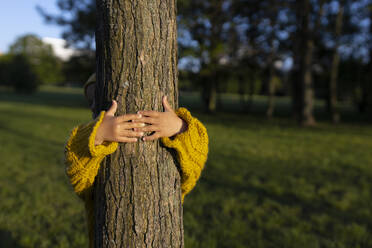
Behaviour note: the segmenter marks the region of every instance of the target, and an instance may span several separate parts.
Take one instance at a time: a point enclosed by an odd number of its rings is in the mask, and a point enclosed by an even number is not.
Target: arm
[[[197,119],[191,116],[190,112],[184,108],[179,108],[176,112],[177,115],[187,123],[187,130],[177,135],[172,139],[168,137],[163,137],[162,141],[164,145],[170,148],[174,148],[177,152],[177,158],[181,168],[181,179],[182,201],[183,204],[185,195],[189,193],[195,186],[200,176],[206,162],[208,153],[208,136],[207,131],[203,124]]]
[[[96,119],[86,124],[76,127],[72,131],[65,147],[65,155],[66,173],[69,178],[74,190],[80,197],[84,197],[83,193],[88,192],[93,183],[101,162],[105,156],[114,152],[118,146],[118,142],[104,142],[99,145],[95,145],[97,131],[101,123],[106,112],[102,111]]]
[[[83,192],[88,192],[93,183],[98,171],[100,164],[104,157],[114,152],[118,146],[118,142],[128,143],[137,141],[137,137],[141,137],[144,133],[140,132],[136,132],[132,130],[134,128],[143,127],[145,123],[132,123],[133,120],[142,117],[137,114],[128,114],[120,116],[115,116],[117,105],[116,101],[114,101],[108,112],[102,111],[96,119],[84,125],[80,125],[73,130],[67,143],[65,148],[66,166],[66,172],[75,191],[80,197]]]
[[[135,128],[136,131],[149,132],[153,132],[152,135],[143,137],[143,140],[149,141],[161,138],[164,145],[170,148],[174,148],[177,152],[177,159],[180,164],[181,170],[181,178],[182,202],[183,202],[185,195],[189,193],[195,185],[200,176],[202,170],[207,159],[208,151],[208,137],[206,129],[200,121],[191,116],[190,112],[184,108],[180,108],[176,111],[173,110],[169,104],[166,97],[163,97],[164,112],[150,111],[138,111],[143,117],[135,121],[146,123],[150,125],[140,128]]]

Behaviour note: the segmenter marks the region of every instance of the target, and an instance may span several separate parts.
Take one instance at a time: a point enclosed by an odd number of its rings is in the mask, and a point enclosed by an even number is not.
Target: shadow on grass
[[[232,168],[234,167],[222,167],[215,164],[210,164],[205,167],[207,171],[202,174],[202,183],[205,190],[215,195],[233,196],[238,199],[240,194],[246,194],[257,200],[256,207],[261,206],[265,201],[269,200],[277,203],[281,206],[299,207],[301,210],[301,219],[311,222],[312,216],[323,215],[327,215],[333,220],[346,224],[357,223],[372,229],[372,220],[368,214],[370,200],[365,198],[357,192],[363,192],[370,191],[369,182],[372,182],[372,174],[368,171],[357,167],[344,164],[340,164],[334,167],[304,166],[297,168],[290,166],[286,169],[285,161],[267,161],[259,167],[250,168],[249,164],[256,164],[256,161],[243,160],[239,161],[239,158],[220,155],[219,160],[228,161],[233,161],[237,164],[245,164],[247,167]],[[353,199],[346,206],[342,206],[342,202],[349,197],[350,192],[354,192]],[[270,170],[272,164],[279,164],[277,169]],[[311,190],[308,191],[300,191],[304,187]]]
[[[10,128],[6,126],[4,126],[0,121],[0,130],[4,131],[12,136],[12,138],[18,142],[21,146],[36,146],[41,147],[38,149],[42,150],[46,148],[45,147],[51,148],[51,147],[55,148],[59,148],[63,149],[64,145],[64,143],[55,141],[38,136],[25,131]]]
[[[24,247],[20,245],[17,240],[13,239],[13,238],[10,232],[6,230],[0,230],[0,247],[3,248],[22,248]]]
[[[368,120],[353,119],[351,118],[340,125],[334,124],[324,121],[318,120],[320,121],[315,127],[301,127],[297,122],[290,118],[280,117],[276,117],[270,120],[266,119],[266,117],[258,114],[240,114],[224,112],[221,112],[213,114],[208,114],[198,109],[190,109],[192,114],[206,124],[221,125],[229,128],[240,129],[246,129],[257,130],[271,128],[277,128],[281,130],[298,130],[299,134],[303,132],[332,134],[330,133],[338,134],[347,132],[348,134],[355,135],[372,136],[372,133],[370,128],[370,124]]]
[[[251,105],[243,104],[240,102],[238,98],[234,99],[230,96],[221,97],[218,107],[217,114],[207,114],[204,107],[201,102],[200,96],[196,93],[180,93],[180,106],[184,106],[193,112],[199,113],[204,115],[213,116],[217,116],[220,114],[224,115],[247,116],[253,117],[267,123],[276,122],[279,120],[286,120],[286,123],[298,126],[297,122],[292,115],[292,108],[290,98],[286,97],[279,97],[275,106],[273,117],[270,121],[266,116],[267,104],[265,96],[255,97]],[[353,124],[372,124],[372,116],[371,112],[359,113],[352,104],[344,104],[338,108],[340,108],[340,115],[341,119],[340,123]],[[331,124],[330,114],[326,110],[325,102],[321,100],[317,99],[314,108],[314,116],[317,121]]]
[[[74,91],[69,91],[65,89],[54,88],[52,89],[41,90],[33,94],[27,95],[29,94],[17,94],[11,91],[7,90],[0,90],[0,102],[11,102],[31,104],[35,105],[50,106],[58,107],[79,108],[87,108],[88,105],[82,94],[75,89]]]

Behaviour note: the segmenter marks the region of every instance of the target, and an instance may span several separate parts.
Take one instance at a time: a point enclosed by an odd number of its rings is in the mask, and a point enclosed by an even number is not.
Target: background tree
[[[182,80],[188,90],[199,91],[202,96],[202,103],[207,111],[212,112],[218,110],[217,101],[222,92],[239,93],[244,111],[252,108],[255,94],[267,95],[266,115],[272,116],[274,108],[274,96],[278,94],[292,96],[293,113],[302,124],[309,125],[314,124],[313,102],[317,99],[330,99],[329,82],[341,81],[343,85],[337,84],[337,93],[334,89],[332,95],[337,94],[341,102],[349,98],[350,92],[355,92],[354,97],[360,109],[366,109],[371,95],[368,82],[363,82],[354,77],[348,82],[341,78],[335,79],[338,74],[335,69],[336,54],[342,62],[360,60],[362,65],[370,62],[368,57],[370,34],[370,26],[367,22],[370,18],[369,9],[370,1],[365,0],[349,1],[334,0],[284,1],[228,0],[210,1],[178,0],[179,41],[181,65],[180,69],[184,70]],[[94,0],[58,0],[58,6],[61,11],[60,15],[51,15],[38,8],[48,22],[60,25],[65,27],[64,37],[75,47],[94,51],[94,34],[96,6]],[[343,1],[345,5],[342,31],[337,39],[335,33],[337,8]],[[87,66],[86,57],[81,59],[74,57],[71,63],[82,68],[68,67],[67,71],[88,71],[91,66]],[[286,68],[274,68],[274,63],[280,64],[287,61]],[[338,56],[334,51],[338,42]]]
[[[62,36],[68,43],[68,45],[72,45],[76,48],[94,50],[95,33],[96,23],[96,0],[57,0],[57,5],[60,11],[60,14],[54,15],[47,13],[41,6],[37,6],[38,12],[43,16],[45,21],[50,24],[56,24],[65,28],[63,32]]]
[[[314,97],[314,93],[312,77],[313,59],[313,55],[315,47],[314,43],[316,38],[319,37],[319,31],[325,0],[320,0],[316,2],[308,0],[297,1],[295,6],[296,10],[296,20],[297,26],[295,34],[294,66],[295,77],[293,79],[293,87],[292,92],[294,113],[300,124],[308,126],[315,124],[315,119],[313,113]]]
[[[89,77],[96,69],[95,51],[87,50],[80,50],[78,54],[72,56],[66,61],[64,61],[62,68],[62,72],[65,78],[65,83],[73,83],[73,84],[77,83],[81,85],[84,84]]]
[[[198,60],[200,67],[198,71],[198,82],[201,88],[201,92],[202,100],[205,106],[206,111],[211,112],[215,112],[217,108],[217,96],[218,86],[227,80],[223,77],[226,66],[229,61],[227,54],[228,48],[228,41],[231,33],[230,28],[232,18],[230,10],[231,1],[223,0],[212,1],[180,0],[178,3],[179,30],[181,39],[179,43],[180,47],[180,53],[184,56],[190,56]]]
[[[338,71],[340,59],[339,51],[340,43],[340,38],[342,30],[344,10],[345,1],[339,1],[338,8],[334,28],[334,40],[335,40],[333,48],[332,62],[329,83],[328,104],[328,108],[331,115],[331,118],[334,123],[338,123],[340,118],[339,113],[337,106],[338,91],[337,90]]]
[[[0,57],[0,85],[8,87],[12,87],[17,93],[28,93],[26,94],[32,93],[36,91],[40,83],[38,76],[35,72],[33,67],[29,60],[29,58],[22,54],[18,54],[14,55],[6,55]]]
[[[40,84],[53,83],[61,82],[63,80],[62,71],[62,61],[55,56],[52,46],[48,44],[43,43],[42,40],[35,35],[27,34],[20,37],[10,46],[9,51],[10,55],[21,55],[25,57],[28,61],[37,77]]]
[[[143,1],[130,1],[97,0],[98,20],[96,37],[97,51],[97,59],[96,114],[103,109],[107,109],[111,103],[111,99],[118,99],[118,115],[137,112],[139,110],[152,110],[163,111],[161,100],[163,95],[167,95],[174,108],[178,106],[177,53],[176,7],[174,0],[161,1],[159,6],[153,0]],[[140,142],[132,144],[120,144],[118,150],[103,162],[96,180],[95,189],[95,247],[184,247],[180,179],[180,175],[174,160],[170,152],[160,145],[159,141],[153,142]]]

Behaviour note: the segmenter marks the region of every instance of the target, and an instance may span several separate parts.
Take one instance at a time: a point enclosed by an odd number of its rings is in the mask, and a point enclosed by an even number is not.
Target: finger
[[[117,142],[128,143],[138,142],[136,141],[139,139],[135,138],[123,137],[119,137],[117,140]]]
[[[173,110],[171,106],[170,105],[167,100],[167,96],[163,96],[163,100],[162,98],[164,110],[167,112],[173,112]]]
[[[159,121],[155,118],[151,117],[142,117],[137,120],[143,123],[152,124],[157,124],[158,122]]]
[[[117,120],[120,122],[126,122],[131,120],[135,120],[140,118],[143,117],[139,114],[127,114],[119,116],[118,115]]]
[[[150,141],[155,140],[159,138],[160,138],[160,136],[159,132],[155,132],[155,133],[149,136],[148,136],[141,138],[145,141]]]
[[[160,131],[160,127],[159,127],[155,125],[150,125],[143,127],[139,128],[135,128],[135,130],[133,131],[147,132]]]
[[[121,136],[124,137],[141,137],[145,134],[141,131],[134,131],[128,130],[126,131],[121,133]]]
[[[115,113],[117,109],[117,102],[114,100],[112,100],[112,104],[110,108],[107,110],[106,114],[110,116],[114,116]]]
[[[144,116],[154,117],[158,117],[159,116],[159,112],[155,111],[138,111],[138,114],[140,114]]]
[[[123,130],[127,130],[135,128],[139,128],[147,126],[145,125],[147,124],[140,122],[126,122],[123,124],[121,124],[121,129]]]

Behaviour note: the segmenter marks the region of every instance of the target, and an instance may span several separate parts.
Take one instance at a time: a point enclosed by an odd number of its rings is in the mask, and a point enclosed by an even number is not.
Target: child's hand
[[[148,141],[157,139],[163,137],[170,137],[183,132],[187,129],[187,123],[183,120],[177,116],[177,115],[171,107],[168,102],[166,96],[163,97],[163,105],[166,112],[148,111],[139,111],[138,114],[140,114],[144,117],[134,120],[134,122],[140,122],[150,124],[150,125],[143,127],[139,128],[135,128],[135,131],[146,132],[155,132],[150,136],[143,137],[143,141],[144,140]]]
[[[112,104],[109,110],[108,109],[103,118],[102,122],[97,131],[95,139],[95,145],[99,145],[106,141],[125,142],[129,143],[130,142],[136,142],[138,138],[134,138],[143,136],[143,132],[139,131],[133,131],[134,128],[144,127],[146,124],[139,122],[132,122],[135,120],[140,118],[142,116],[139,114],[130,114],[119,116],[114,116],[117,109],[117,102],[113,100]]]

